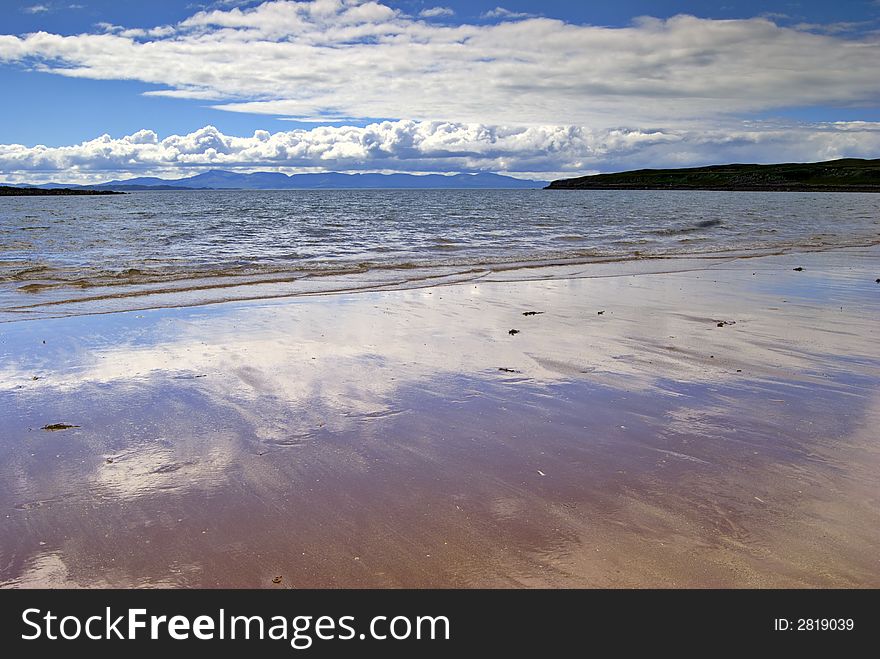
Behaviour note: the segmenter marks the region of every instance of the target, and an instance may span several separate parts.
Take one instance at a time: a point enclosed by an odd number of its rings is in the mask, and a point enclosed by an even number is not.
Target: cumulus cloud
[[[36,4],[38,5],[27,6],[21,9],[26,13],[35,14],[46,13],[50,11],[50,7],[46,5],[42,4]]]
[[[862,104],[880,99],[880,82],[875,63],[880,60],[880,43],[874,34],[829,33],[778,25],[768,18],[712,20],[683,15],[664,20],[645,18],[622,28],[577,25],[546,18],[509,19],[471,24],[452,24],[412,17],[375,0],[275,0],[252,7],[223,7],[198,11],[179,24],[148,29],[113,29],[94,34],[64,35],[41,32],[25,35],[0,35],[0,61],[17,62],[68,77],[137,80],[158,86],[152,94],[213,101],[222,110],[296,117],[392,118],[497,124],[586,125],[598,128],[684,124],[789,106]]]
[[[219,109],[324,124],[313,128],[230,136],[208,126],[190,134],[163,136],[146,129],[125,137],[104,136],[71,146],[0,145],[0,170],[7,179],[94,181],[131,174],[184,175],[210,168],[292,171],[491,171],[540,178],[650,166],[679,166],[731,161],[817,160],[846,156],[875,156],[880,149],[879,124],[862,122],[795,124],[746,121],[779,108],[816,105],[861,107],[880,102],[880,39],[857,24],[783,26],[768,16],[739,20],[711,20],[682,15],[667,19],[641,18],[626,27],[601,27],[519,15],[498,6],[475,24],[430,20],[452,14],[443,5],[427,8],[414,17],[377,0],[250,1],[216,0],[177,24],[137,28],[102,23],[90,34],[63,35],[44,32],[0,36],[0,61],[70,77],[104,80],[136,80],[156,86],[146,94],[193,100]]]
[[[397,171],[420,172],[491,171],[538,179],[549,179],[591,171],[625,169],[649,166],[681,166],[704,163],[718,156],[724,161],[754,161],[805,160],[876,154],[880,147],[880,123],[848,122],[801,125],[745,124],[735,131],[600,129],[572,126],[493,126],[482,124],[400,120],[379,122],[365,126],[324,126],[271,133],[262,129],[247,137],[228,136],[211,125],[185,135],[161,136],[148,129],[118,139],[105,135],[77,145],[59,147],[12,145],[0,145],[0,169],[8,182],[31,181],[97,182],[128,175],[186,176],[212,168],[246,171]]]
[[[447,7],[437,6],[435,7],[427,8],[419,12],[419,16],[425,18],[446,17],[453,16],[455,13],[453,9]]]

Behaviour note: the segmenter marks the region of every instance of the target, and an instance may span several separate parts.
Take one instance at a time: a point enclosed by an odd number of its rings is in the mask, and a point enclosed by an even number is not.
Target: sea
[[[683,257],[711,259],[876,244],[880,239],[880,195],[868,193],[669,191],[433,190],[311,190],[307,191],[141,191],[115,196],[0,197],[0,322],[60,316],[345,291],[382,290],[481,280],[502,274],[508,279],[533,276],[536,267],[584,265],[588,277],[591,264],[618,263],[616,273],[675,263]]]

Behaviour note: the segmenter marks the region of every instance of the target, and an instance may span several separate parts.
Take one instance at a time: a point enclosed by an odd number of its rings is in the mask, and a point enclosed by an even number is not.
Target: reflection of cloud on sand
[[[28,561],[25,569],[17,578],[4,582],[0,582],[0,586],[5,587],[34,588],[75,588],[79,585],[68,578],[68,568],[59,552],[47,552],[34,555]],[[99,587],[98,583],[91,583],[92,586]]]
[[[94,476],[97,495],[127,498],[153,495],[157,492],[167,492],[190,489],[205,489],[221,485],[226,479],[226,473],[232,459],[233,437],[213,434],[210,443],[205,442],[196,453],[190,440],[182,438],[178,441],[164,442],[160,445],[144,444],[135,447],[102,463]]]
[[[395,411],[394,399],[398,386],[414,383],[429,388],[446,373],[542,383],[583,380],[629,389],[654,390],[665,381],[721,382],[733,379],[791,377],[809,381],[818,370],[841,368],[836,354],[863,355],[859,368],[871,368],[863,338],[870,329],[870,316],[816,305],[784,307],[778,299],[751,291],[758,280],[744,270],[723,275],[737,280],[737,286],[719,286],[709,271],[574,280],[503,282],[381,293],[346,295],[146,314],[134,340],[131,324],[117,323],[105,329],[100,316],[88,319],[97,337],[65,355],[60,368],[35,352],[15,351],[19,360],[0,367],[0,384],[12,388],[24,384],[19,396],[67,394],[91,385],[110,385],[122,391],[130,387],[193,389],[243,416],[263,440],[291,445],[321,428],[331,431],[351,428],[354,420]],[[736,324],[718,329],[718,320],[736,320]],[[525,310],[543,310],[542,315],[523,317]],[[32,383],[34,372],[44,377]]]
[[[0,581],[0,588],[31,588],[66,589],[89,588],[170,588],[176,586],[175,579],[152,578],[148,579],[126,575],[121,569],[108,569],[102,577],[98,577],[91,571],[83,575],[81,580],[76,577],[75,572],[65,561],[63,553],[59,551],[48,551],[35,554],[28,559],[24,568],[18,576],[7,581]],[[170,571],[174,573],[197,572],[196,566],[175,566]]]
[[[3,585],[141,584],[150,575],[188,585],[253,585],[273,573],[299,585],[683,585],[846,585],[874,583],[876,517],[877,351],[873,351],[874,285],[824,301],[756,288],[750,268],[597,279],[495,283],[150,312],[136,320],[130,315],[40,321],[37,341],[30,323],[6,325],[0,349],[17,361],[0,361],[0,414],[9,430],[0,446],[0,504],[10,514],[0,520]],[[64,420],[81,426],[62,433],[41,432],[40,424]],[[784,266],[773,279],[806,277]]]

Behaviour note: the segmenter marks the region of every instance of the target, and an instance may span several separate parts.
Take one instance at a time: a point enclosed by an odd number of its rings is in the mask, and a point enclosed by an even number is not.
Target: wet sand
[[[880,333],[880,250],[873,248],[685,263],[672,272],[631,275],[600,267],[531,269],[527,281],[505,281],[505,272],[473,282],[409,290],[350,293],[2,323],[0,329],[0,585],[76,587],[880,587]]]

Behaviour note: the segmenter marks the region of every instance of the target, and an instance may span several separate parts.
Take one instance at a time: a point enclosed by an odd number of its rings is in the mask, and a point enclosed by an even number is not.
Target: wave
[[[655,230],[648,232],[652,235],[661,236],[673,236],[698,232],[723,225],[723,221],[719,219],[712,219],[701,221],[689,226],[681,227],[673,227]]]
[[[197,269],[178,268],[168,264],[153,269],[133,268],[101,272],[53,268],[46,264],[17,271],[15,278],[5,278],[7,286],[0,285],[0,322],[33,318],[146,309],[169,306],[190,306],[218,302],[372,290],[391,290],[479,280],[503,273],[505,280],[530,279],[535,269],[557,266],[584,266],[620,263],[668,262],[673,269],[679,259],[717,259],[746,257],[795,251],[819,251],[836,248],[880,246],[880,237],[770,245],[766,243],[734,248],[717,245],[712,248],[672,247],[663,250],[618,252],[598,249],[539,254],[530,258],[521,256],[448,259],[437,261],[428,259],[393,262],[321,263],[286,265],[252,264]],[[623,269],[617,273],[632,274],[644,270],[635,264],[631,270]],[[25,284],[26,276],[34,279]],[[655,271],[668,271],[659,266]]]

